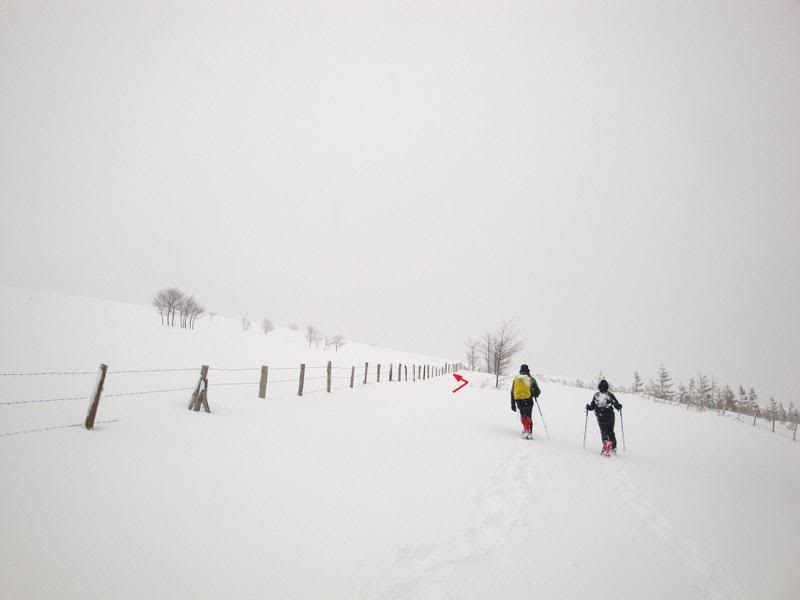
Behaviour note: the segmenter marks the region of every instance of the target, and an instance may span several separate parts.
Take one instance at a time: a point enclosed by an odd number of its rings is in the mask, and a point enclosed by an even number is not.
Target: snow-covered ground
[[[517,415],[510,411],[507,390],[495,391],[482,374],[462,372],[472,384],[455,394],[452,376],[413,382],[374,382],[348,390],[346,379],[337,379],[334,393],[316,392],[324,381],[309,381],[309,394],[298,398],[295,383],[275,384],[267,400],[257,399],[258,371],[223,371],[219,368],[293,367],[297,364],[348,366],[365,362],[444,363],[444,358],[424,357],[350,342],[338,353],[309,350],[300,333],[280,328],[266,337],[256,330],[245,333],[234,319],[204,320],[194,332],[162,327],[151,308],[0,287],[0,372],[94,371],[101,360],[110,365],[106,394],[193,386],[199,364],[211,364],[210,415],[187,411],[187,391],[102,399],[95,432],[76,427],[0,436],[0,598],[481,598],[757,598],[788,599],[800,596],[800,522],[796,516],[800,487],[800,445],[783,435],[713,414],[701,414],[622,394],[627,450],[612,458],[600,457],[598,428],[589,415],[587,449],[582,449],[584,410],[591,391],[544,383],[541,401],[551,440],[534,412],[535,442],[520,439]],[[0,405],[0,434],[82,422],[88,402],[82,401]],[[89,395],[95,375],[0,377],[0,402]],[[188,368],[194,371],[125,374],[119,370]],[[535,369],[536,357],[519,356]]]

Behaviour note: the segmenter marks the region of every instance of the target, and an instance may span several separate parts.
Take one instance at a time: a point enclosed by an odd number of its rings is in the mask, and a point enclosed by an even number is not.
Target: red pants
[[[519,410],[521,422],[526,433],[532,433],[532,412],[533,402],[532,398],[527,400],[516,400],[516,404]]]

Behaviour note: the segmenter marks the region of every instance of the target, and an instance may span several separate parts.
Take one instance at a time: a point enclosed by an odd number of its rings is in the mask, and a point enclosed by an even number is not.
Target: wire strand
[[[0,433],[0,437],[24,434],[46,431],[58,429],[70,428],[77,427],[82,427],[86,425],[84,423],[75,424],[58,426],[53,426],[44,428],[18,431],[14,432]],[[115,419],[111,419],[113,420],[96,421],[95,424],[102,424],[116,422],[119,420]]]
[[[97,371],[85,371],[81,372],[71,371],[56,371],[52,372],[32,372],[10,373],[0,373],[0,377],[27,376],[48,376],[71,375],[93,375],[97,374]]]
[[[34,404],[43,403],[66,401],[83,400],[90,399],[92,396],[83,396],[79,397],[74,397],[54,398],[38,400],[31,400],[9,401],[0,402],[0,405]]]
[[[160,393],[174,392],[179,391],[192,391],[196,389],[196,387],[185,387],[181,388],[176,388],[153,390],[134,392],[119,393],[103,395],[102,398],[121,397],[127,396],[144,395]]]
[[[159,369],[126,370],[109,370],[108,373],[119,374],[130,374],[145,373],[168,372],[184,372],[197,371],[200,369],[196,368],[181,368]]]

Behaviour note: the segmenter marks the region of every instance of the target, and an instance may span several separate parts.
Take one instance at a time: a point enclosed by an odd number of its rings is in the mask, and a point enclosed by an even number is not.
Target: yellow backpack
[[[519,375],[514,378],[513,385],[513,396],[515,400],[524,400],[532,398],[531,383],[531,378],[527,375]]]

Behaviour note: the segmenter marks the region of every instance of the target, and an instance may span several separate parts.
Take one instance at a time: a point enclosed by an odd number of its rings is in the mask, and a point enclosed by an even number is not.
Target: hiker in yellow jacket
[[[521,422],[523,426],[523,438],[528,439],[533,439],[532,432],[532,418],[531,418],[534,399],[539,397],[541,392],[536,381],[530,374],[529,368],[527,364],[522,364],[518,375],[514,378],[511,391],[511,409],[516,412],[518,407],[519,409]]]

